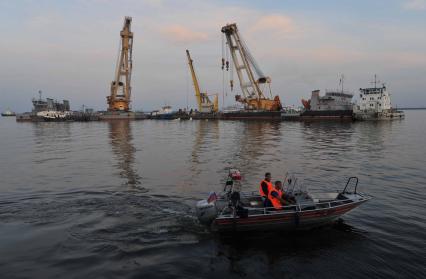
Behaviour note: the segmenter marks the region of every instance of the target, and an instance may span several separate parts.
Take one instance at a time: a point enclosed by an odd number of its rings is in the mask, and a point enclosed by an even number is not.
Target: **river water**
[[[406,120],[389,122],[313,122],[167,121],[160,120],[71,123],[17,123],[11,118],[0,118],[0,278],[312,278],[426,278],[426,111],[406,111]],[[359,176],[359,190],[372,195],[373,199],[343,217],[339,224],[301,233],[215,235],[198,223],[194,215],[194,204],[211,190],[220,191],[227,174],[227,169],[233,166],[240,168],[247,190],[256,190],[264,172],[270,171],[274,179],[282,179],[287,171],[295,173],[308,189],[343,189],[348,176]]]

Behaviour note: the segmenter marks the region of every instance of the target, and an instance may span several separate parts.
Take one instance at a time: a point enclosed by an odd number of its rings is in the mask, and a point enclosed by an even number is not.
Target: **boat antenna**
[[[41,102],[42,98],[42,91],[40,90],[38,91],[39,95],[39,99]]]
[[[374,78],[375,90],[377,87],[377,76],[375,73]]]
[[[374,81],[370,83],[374,83],[374,88],[377,89],[377,83],[380,83],[382,81],[378,80],[377,81],[377,76],[378,75],[374,74]]]

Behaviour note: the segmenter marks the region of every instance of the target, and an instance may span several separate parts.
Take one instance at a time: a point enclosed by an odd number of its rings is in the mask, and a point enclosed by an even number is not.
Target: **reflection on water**
[[[425,278],[424,249],[426,214],[424,210],[426,170],[426,150],[423,145],[426,134],[425,111],[407,113],[406,120],[389,122],[330,122],[204,121],[127,121],[72,123],[18,123],[0,118],[1,134],[0,165],[0,273],[2,278],[49,278],[53,277],[68,278],[122,277],[133,278],[393,278]],[[271,171],[274,179],[282,179],[286,171],[296,172],[299,178],[309,178],[308,189],[343,189],[349,176],[359,176],[359,190],[374,195],[373,199],[343,217],[337,225],[306,232],[253,235],[237,233],[231,237],[219,237],[200,225],[194,215],[194,204],[210,191],[220,191],[227,174],[227,167],[240,167],[244,181],[244,190],[256,190],[265,171]],[[339,188],[328,183],[335,179]]]
[[[215,141],[216,143],[220,136],[219,121],[196,121],[195,126],[195,137],[191,154],[191,162],[192,162],[191,166],[194,171],[200,163],[200,156],[204,151],[204,149],[212,148],[211,147]]]
[[[233,147],[226,158],[228,167],[237,167],[243,172],[243,178],[247,178],[252,184],[257,182],[263,177],[263,173],[273,164],[279,165],[283,157],[282,156],[281,152],[277,149],[283,137],[281,130],[281,122],[257,121],[244,121],[246,122],[241,122],[228,128],[233,130],[227,130],[227,136],[232,138],[232,141],[228,144]],[[275,153],[271,153],[272,149],[276,151]]]
[[[135,186],[141,184],[141,178],[138,174],[134,169],[135,153],[135,148],[132,144],[133,136],[132,137],[131,125],[130,121],[117,120],[119,121],[108,121],[110,142],[112,147],[113,152],[116,157],[116,165],[120,170],[120,176],[126,179],[126,185],[130,185]]]
[[[257,270],[254,277],[261,277],[268,274],[275,278],[273,270],[287,271],[294,275],[289,278],[296,277],[299,272],[303,273],[312,268],[307,266],[298,264],[294,262],[298,258],[307,263],[318,262],[316,268],[321,271],[321,263],[325,265],[336,255],[343,255],[348,251],[365,241],[366,236],[364,232],[358,231],[351,226],[341,221],[333,225],[307,231],[271,233],[266,232],[261,235],[255,233],[233,234],[219,236],[217,240],[216,255],[227,259],[229,271],[240,277],[245,277],[250,275],[250,263],[255,264]],[[345,268],[356,270],[356,263],[355,265]],[[333,255],[329,255],[332,250]]]

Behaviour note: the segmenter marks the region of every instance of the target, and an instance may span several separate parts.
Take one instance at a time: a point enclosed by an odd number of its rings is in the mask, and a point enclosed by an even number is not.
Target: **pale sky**
[[[158,108],[167,103],[175,108],[195,107],[195,98],[184,49],[190,49],[202,90],[211,93],[223,93],[223,77],[220,65],[222,53],[221,27],[226,24],[236,22],[251,52],[265,74],[271,77],[273,95],[278,94],[285,105],[300,105],[300,98],[308,98],[314,89],[324,90],[338,87],[338,74],[345,74],[345,89],[357,94],[360,87],[369,87],[375,73],[386,84],[392,96],[394,106],[426,106],[426,0],[348,0],[320,1],[316,0],[260,1],[132,0],[116,1],[108,0],[41,1],[0,0],[0,111],[8,107],[18,112],[31,111],[31,98],[38,96],[37,91],[42,89],[44,97],[70,100],[72,109],[80,109],[83,104],[98,110],[106,109],[106,100],[113,77],[118,49],[119,35],[125,16],[131,16],[134,35],[132,90],[132,106],[134,110],[150,110]],[[234,104],[233,95],[227,86],[226,105]],[[241,92],[237,86],[235,93]]]

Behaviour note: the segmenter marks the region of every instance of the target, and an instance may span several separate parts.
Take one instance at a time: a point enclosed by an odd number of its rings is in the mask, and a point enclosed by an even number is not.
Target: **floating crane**
[[[111,91],[110,96],[107,96],[107,102],[109,106],[108,111],[130,111],[131,83],[132,57],[133,32],[131,32],[131,25],[132,17],[125,17],[123,29],[120,33],[121,39],[120,46],[121,48],[116,67],[115,75],[114,79],[111,83]]]
[[[208,113],[217,112],[218,110],[218,94],[214,94],[214,100],[212,103],[211,101],[208,94],[206,93],[202,93],[200,89],[199,85],[193,65],[193,61],[190,56],[189,50],[186,50],[187,58],[193,81],[198,107],[199,112],[204,113]]]
[[[239,95],[235,95],[236,101],[243,103],[246,109],[254,110],[273,111],[279,111],[282,107],[280,99],[278,95],[272,99],[272,94],[270,88],[271,79],[263,74],[253,57],[249,51],[247,46],[239,33],[236,23],[232,23],[222,27],[221,32],[225,34],[227,44],[238,76],[243,96]],[[222,69],[224,69],[226,64],[226,70],[229,70],[229,62],[222,58]],[[271,98],[266,97],[264,92],[266,85],[268,86],[270,95]],[[233,89],[233,79],[230,80],[231,90]],[[261,85],[265,85],[263,89],[262,91]]]

